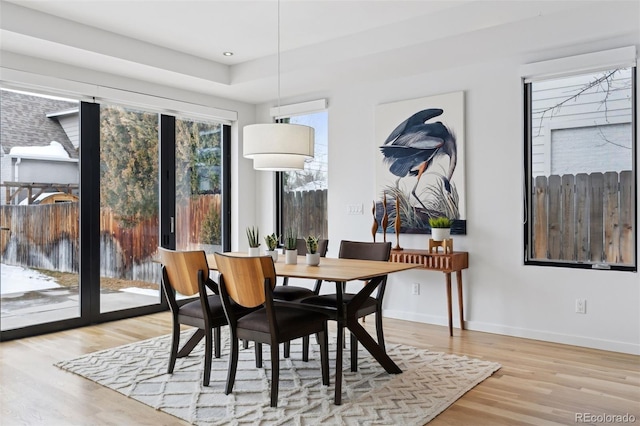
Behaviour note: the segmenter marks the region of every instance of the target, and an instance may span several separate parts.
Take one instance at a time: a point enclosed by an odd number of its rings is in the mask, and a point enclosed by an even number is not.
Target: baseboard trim
[[[474,321],[465,321],[465,328],[470,330],[530,339],[583,347],[630,354],[636,355],[640,355],[640,344],[636,344],[624,342],[557,333],[546,331],[528,329]],[[443,326],[448,326],[448,319],[445,317],[393,310],[384,310],[383,316],[390,318]],[[453,319],[454,328],[460,327],[455,316]]]

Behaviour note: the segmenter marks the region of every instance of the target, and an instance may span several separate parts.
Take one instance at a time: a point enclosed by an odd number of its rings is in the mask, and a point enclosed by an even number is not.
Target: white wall
[[[466,325],[469,329],[631,353],[640,354],[640,279],[637,273],[530,266],[523,266],[523,162],[522,106],[520,68],[529,58],[509,58],[387,81],[369,82],[337,88],[324,95],[329,99],[329,256],[336,256],[340,239],[370,240],[371,214],[359,216],[347,215],[345,206],[352,204],[370,205],[375,196],[374,156],[376,152],[374,112],[378,104],[463,90],[465,94],[466,140],[467,236],[454,236],[455,249],[470,252],[470,268],[463,272]],[[442,273],[415,270],[391,275],[385,298],[385,316],[420,322],[447,325],[445,279]],[[402,235],[400,242],[404,248],[427,248],[428,236]],[[587,314],[575,314],[575,298],[587,299]],[[600,47],[607,48],[633,44],[632,40],[608,40]],[[548,52],[549,58],[575,54],[571,47],[560,51]],[[270,196],[266,185],[261,196],[267,212],[270,208]],[[411,296],[411,285],[414,281],[422,284],[420,296]],[[457,327],[457,297],[454,289],[454,323]],[[264,108],[260,108],[257,115],[266,121]],[[454,330],[455,340],[461,337],[459,330]],[[537,52],[535,61],[545,56]]]
[[[523,151],[519,67],[518,60],[503,60],[354,88],[331,96],[330,121],[331,137],[329,178],[330,238],[334,243],[343,238],[369,239],[370,218],[347,216],[343,213],[346,203],[370,203],[374,196],[371,183],[375,177],[366,170],[373,170],[373,110],[379,103],[461,90],[465,90],[466,108],[467,236],[454,237],[455,248],[470,252],[470,268],[463,273],[467,327],[471,329],[627,352],[640,353],[640,279],[636,273],[523,266],[522,207],[522,155]],[[442,273],[411,271],[390,277],[385,304],[385,316],[446,325],[446,297]],[[426,248],[427,236],[402,236],[401,245],[410,248]],[[345,181],[355,170],[362,174],[360,179],[354,180],[348,193],[330,183]],[[587,315],[574,314],[575,298],[587,298]],[[422,282],[421,296],[410,296],[412,282]],[[354,167],[353,157],[371,167]],[[344,141],[353,141],[347,148]]]

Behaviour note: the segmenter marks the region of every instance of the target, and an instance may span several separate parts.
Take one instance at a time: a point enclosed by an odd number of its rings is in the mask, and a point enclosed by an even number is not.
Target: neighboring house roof
[[[3,90],[0,93],[0,143],[3,153],[9,153],[12,147],[27,147],[50,146],[52,141],[56,141],[62,145],[71,158],[78,158],[78,150],[74,148],[69,138],[57,119],[59,113],[78,109],[78,103],[74,102],[48,98]]]

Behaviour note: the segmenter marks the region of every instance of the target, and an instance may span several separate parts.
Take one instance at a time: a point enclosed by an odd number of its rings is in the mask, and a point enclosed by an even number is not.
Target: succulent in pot
[[[447,217],[443,216],[429,218],[429,224],[431,228],[432,234],[432,239],[435,241],[442,241],[450,238],[450,229],[453,223],[453,220]]]
[[[297,232],[290,228],[285,232],[284,244],[285,248],[285,264],[297,264]]]
[[[272,235],[266,235],[264,238],[267,247],[266,254],[271,256],[275,263],[278,259],[278,253],[276,249],[278,244],[279,238],[275,233],[270,234]]]
[[[260,244],[259,239],[259,227],[247,227],[246,232],[248,240],[249,246],[249,256],[259,256],[259,248]]]
[[[307,250],[306,259],[306,263],[309,265],[315,266],[319,264],[320,260],[320,255],[318,252],[318,245],[319,237],[315,236],[309,236],[305,239],[305,243]]]

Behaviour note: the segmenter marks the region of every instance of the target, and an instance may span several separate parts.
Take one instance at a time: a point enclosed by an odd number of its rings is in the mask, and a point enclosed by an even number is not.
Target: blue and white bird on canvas
[[[435,108],[431,108],[417,112],[396,127],[387,138],[384,145],[379,148],[384,156],[384,163],[389,165],[389,171],[398,178],[397,185],[400,179],[407,176],[416,176],[416,182],[411,192],[421,205],[426,208],[415,192],[421,177],[439,156],[445,155],[449,156],[449,167],[446,176],[442,176],[444,187],[450,194],[451,186],[450,182],[456,166],[457,158],[457,149],[455,133],[440,121],[429,123],[427,121],[441,115],[444,110]]]

